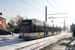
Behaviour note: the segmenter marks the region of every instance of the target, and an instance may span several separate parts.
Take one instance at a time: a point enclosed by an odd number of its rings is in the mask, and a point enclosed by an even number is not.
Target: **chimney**
[[[2,16],[2,12],[0,12],[0,16]]]

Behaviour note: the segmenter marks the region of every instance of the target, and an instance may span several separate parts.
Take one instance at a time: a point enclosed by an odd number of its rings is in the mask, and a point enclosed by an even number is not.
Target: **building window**
[[[1,29],[2,29],[1,25],[0,28]]]
[[[4,23],[5,25],[5,20]]]
[[[2,24],[2,21],[0,21],[0,24]]]

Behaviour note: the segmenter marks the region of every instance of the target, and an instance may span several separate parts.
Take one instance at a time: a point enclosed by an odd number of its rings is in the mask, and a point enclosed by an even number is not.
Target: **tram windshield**
[[[21,22],[21,32],[30,32],[30,26],[29,22]]]

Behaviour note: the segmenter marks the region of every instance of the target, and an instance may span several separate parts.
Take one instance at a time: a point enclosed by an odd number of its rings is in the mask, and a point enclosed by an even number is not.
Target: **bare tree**
[[[13,29],[14,27],[14,22],[13,18],[9,20],[8,24],[10,29]]]
[[[23,19],[20,15],[17,15],[16,18],[11,17],[13,18],[11,19],[10,19],[8,23],[9,27],[9,28],[13,29],[15,25],[19,28],[20,28],[21,22]]]
[[[15,22],[20,29],[21,21],[24,19],[19,15],[17,15],[15,19]]]

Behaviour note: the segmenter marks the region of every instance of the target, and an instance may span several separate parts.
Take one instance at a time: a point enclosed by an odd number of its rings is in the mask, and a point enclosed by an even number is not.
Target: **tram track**
[[[18,48],[15,50],[27,49],[31,48],[33,50],[37,49],[42,46],[47,45],[49,45],[49,43],[55,43],[57,41],[54,39],[58,39],[57,42],[59,40],[57,36],[57,38],[53,37],[53,38],[41,41],[41,42],[34,43],[29,45]]]
[[[41,42],[40,41],[32,44],[29,44],[24,47],[19,48],[16,50],[20,49],[30,46],[36,44],[44,42],[44,41],[49,40],[51,39],[46,39],[42,41],[41,39],[43,38],[35,40],[27,41],[26,41],[22,39],[18,39],[6,41],[1,42],[3,41],[0,42],[0,47],[9,46],[7,45],[12,45],[20,43],[28,43],[29,41],[29,43],[34,41],[41,40]]]
[[[11,45],[17,43],[26,42],[24,40],[20,39],[14,39],[16,40],[12,40],[0,42],[0,47],[8,45]]]
[[[30,49],[28,48],[35,50],[33,49],[38,49],[40,47],[48,44],[49,43],[53,43],[53,41],[56,41],[57,39],[57,41],[62,38],[65,37],[66,37],[67,34],[63,36],[61,36],[62,34],[59,35],[62,37],[59,37],[58,35],[50,37],[44,38],[39,39],[35,40],[26,41],[17,39],[17,40],[8,41],[4,42],[0,42],[0,45],[1,49],[5,49],[1,46],[4,46],[6,48],[12,47],[11,50],[17,50],[26,49]],[[16,47],[15,48],[15,46],[16,46]]]
[[[52,40],[53,39],[46,39],[48,40],[43,40],[43,41],[32,44],[19,48],[15,49],[18,50],[29,47],[30,46],[34,46],[32,45],[36,46],[34,45],[42,43],[45,41]],[[49,41],[49,42],[50,42],[51,41]],[[45,44],[46,44],[46,43],[45,42]],[[38,45],[38,47],[39,47],[39,46]]]

